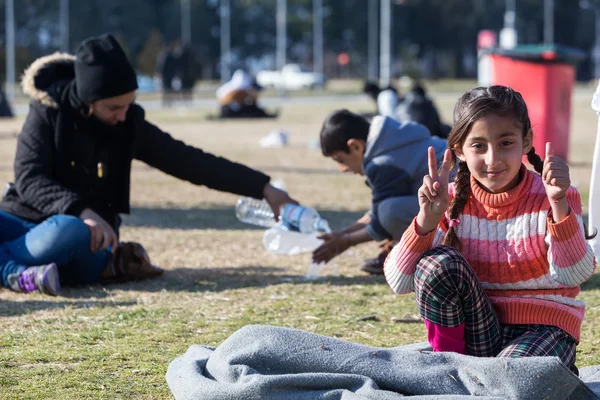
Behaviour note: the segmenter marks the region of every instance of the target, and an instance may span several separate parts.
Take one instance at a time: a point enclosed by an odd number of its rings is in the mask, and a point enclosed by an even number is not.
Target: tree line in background
[[[476,44],[478,32],[483,29],[500,30],[503,26],[505,0],[395,0],[392,7],[393,17],[392,42],[394,75],[407,75],[431,78],[449,77],[453,78],[474,77],[476,73]],[[181,0],[86,0],[70,2],[70,18],[69,35],[71,52],[86,37],[107,32],[115,34],[141,74],[154,75],[158,53],[181,37]],[[368,40],[368,0],[324,0],[324,72],[329,78],[342,77],[365,78],[367,69]],[[275,67],[276,29],[276,0],[231,0],[231,29],[232,69],[243,67],[252,71]],[[60,46],[59,0],[20,0],[15,2],[16,25],[17,71],[21,71],[37,57],[57,51]],[[220,52],[220,27],[219,0],[191,0],[191,48],[197,64],[197,79],[218,79]],[[580,48],[590,55],[595,39],[595,11],[579,8],[579,0],[555,0],[554,43]],[[312,0],[288,0],[287,35],[288,39],[287,62],[298,62],[310,68],[312,64]],[[543,36],[543,0],[517,0],[516,26],[520,43],[541,43]],[[591,61],[589,57],[578,65],[578,79],[591,79]],[[350,54],[350,64],[342,67],[337,64],[337,55],[342,52]],[[4,50],[0,54],[0,75],[5,75]],[[4,46],[4,17],[0,21],[0,37]]]

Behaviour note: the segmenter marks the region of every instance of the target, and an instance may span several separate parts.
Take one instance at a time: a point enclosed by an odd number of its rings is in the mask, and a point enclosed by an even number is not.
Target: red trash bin
[[[534,146],[538,155],[543,159],[545,155],[545,142],[553,142],[556,155],[566,160],[568,155],[572,92],[575,80],[575,63],[585,55],[582,51],[561,46],[523,46],[512,49],[490,49],[488,54],[491,60],[491,84],[508,86],[521,93],[527,105],[534,135]]]

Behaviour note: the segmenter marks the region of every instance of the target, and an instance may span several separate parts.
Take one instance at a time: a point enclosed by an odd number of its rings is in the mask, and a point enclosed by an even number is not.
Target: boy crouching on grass
[[[383,274],[383,264],[387,255],[393,246],[400,238],[419,211],[417,192],[428,169],[427,150],[430,145],[434,147],[438,161],[440,163],[447,145],[445,140],[432,136],[425,126],[412,122],[402,123],[388,117],[376,116],[370,124],[364,117],[344,109],[335,111],[328,115],[323,124],[320,135],[321,148],[324,156],[329,157],[338,163],[339,169],[343,172],[352,172],[366,177],[366,182],[372,192],[372,208],[352,225],[341,231],[322,236],[324,243],[313,252],[313,261],[317,263],[329,261],[349,248],[356,245],[374,240],[381,243],[382,252],[376,258],[364,260],[360,267],[362,271],[372,274]]]

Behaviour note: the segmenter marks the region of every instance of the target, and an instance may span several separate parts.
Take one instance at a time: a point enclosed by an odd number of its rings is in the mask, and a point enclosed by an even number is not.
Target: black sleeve
[[[46,215],[67,214],[78,216],[86,206],[84,200],[80,195],[64,186],[51,177],[54,166],[55,149],[53,128],[50,123],[45,106],[35,102],[31,104],[23,127],[18,139],[17,148],[14,164],[15,174],[15,187],[21,200],[28,205]]]
[[[262,199],[264,187],[270,180],[269,176],[248,167],[208,153],[175,139],[148,121],[144,121],[141,137],[136,138],[136,144],[135,158],[170,175],[197,185],[203,185],[216,190]]]

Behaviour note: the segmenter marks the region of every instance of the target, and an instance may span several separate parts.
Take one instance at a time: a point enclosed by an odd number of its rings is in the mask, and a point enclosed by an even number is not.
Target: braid
[[[456,219],[464,208],[469,199],[471,193],[470,184],[470,177],[471,175],[466,162],[460,161],[459,160],[457,173],[455,179],[455,195],[448,210],[449,218],[452,219]],[[450,246],[460,250],[461,244],[454,227],[449,227],[443,242],[444,245]]]
[[[539,155],[535,152],[535,148],[531,146],[531,148],[527,154],[527,158],[530,164],[534,167],[535,171],[539,173],[541,175],[543,170],[544,162]]]

